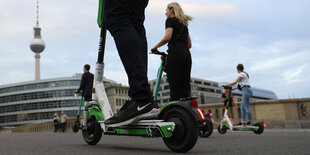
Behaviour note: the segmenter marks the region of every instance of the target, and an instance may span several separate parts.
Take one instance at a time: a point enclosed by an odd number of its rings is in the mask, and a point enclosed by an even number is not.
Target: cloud
[[[308,76],[309,78],[309,70],[307,73],[306,69],[310,67],[310,63],[306,64],[305,64],[293,69],[288,70],[284,72],[282,76],[283,76],[283,78],[286,82],[288,84],[305,83],[307,82],[307,79],[309,82]]]
[[[284,72],[283,75],[285,81],[289,84],[295,83],[297,82],[301,82],[299,76],[300,78],[301,72],[302,74],[302,69],[300,68],[298,69],[296,71],[296,69]]]
[[[280,66],[280,65],[290,59],[289,58],[288,56],[284,56],[286,57],[282,57],[273,59],[265,60],[262,62],[258,62],[253,65],[250,67],[250,71],[253,71],[254,72],[258,70],[268,69],[272,69],[272,68]]]
[[[306,52],[301,52],[288,55],[280,57],[277,57],[266,59],[262,61],[258,61],[251,65],[250,70],[251,71],[253,72],[261,70],[268,70],[273,69],[277,67],[283,67],[287,65],[288,64],[293,64],[297,61],[301,62],[304,61],[310,61],[310,57],[309,59],[310,54],[309,53],[310,51],[304,51]]]
[[[236,12],[236,8],[233,4],[227,3],[219,3],[213,2],[213,3],[201,1],[191,1],[190,3],[188,2],[178,2],[181,6],[185,13],[193,16],[198,18],[203,17],[221,17],[230,16],[234,13]],[[154,1],[150,1],[150,2],[148,6],[148,11],[152,13],[153,14],[161,14],[161,15],[165,13],[165,10],[168,4],[175,1],[167,0],[158,0]]]

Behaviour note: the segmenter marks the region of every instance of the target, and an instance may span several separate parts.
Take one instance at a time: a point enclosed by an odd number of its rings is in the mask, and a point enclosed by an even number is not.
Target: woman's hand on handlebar
[[[231,85],[225,84],[221,85],[225,88],[225,87],[229,87]]]
[[[74,96],[78,96],[79,93],[80,95],[80,91],[76,90],[74,94]]]
[[[158,54],[159,53],[158,49],[154,47],[154,48],[151,49],[151,52],[154,54]]]

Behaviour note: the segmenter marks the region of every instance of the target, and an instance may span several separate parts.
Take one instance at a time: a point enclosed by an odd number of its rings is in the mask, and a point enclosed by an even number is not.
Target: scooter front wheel
[[[218,132],[221,134],[225,134],[227,130],[228,129],[224,126],[223,125],[221,129],[221,125],[219,125],[218,128]]]
[[[90,117],[92,118],[88,119],[87,126],[87,128],[82,130],[83,137],[86,143],[90,145],[96,145],[100,140],[102,136],[102,130],[100,125],[96,120],[94,117]]]
[[[196,143],[198,138],[198,126],[197,122],[194,118],[189,112],[184,109],[179,107],[169,109],[164,113],[163,117],[164,121],[169,122],[174,122],[175,124],[175,128],[170,138],[163,138],[164,141],[168,148],[176,152],[186,152],[192,149]]]

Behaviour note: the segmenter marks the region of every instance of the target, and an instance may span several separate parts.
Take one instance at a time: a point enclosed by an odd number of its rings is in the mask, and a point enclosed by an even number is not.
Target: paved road
[[[83,140],[81,133],[76,134],[72,133],[0,133],[0,155],[11,154],[66,154],[64,155],[91,154],[136,154],[174,154],[165,145],[161,138],[122,137],[124,136],[103,136],[100,142],[95,146],[88,146]],[[188,154],[265,154],[310,154],[310,130],[267,130],[261,135],[256,135],[251,132],[239,132],[227,133],[224,135],[219,135],[216,130],[209,138],[199,138],[196,145]]]

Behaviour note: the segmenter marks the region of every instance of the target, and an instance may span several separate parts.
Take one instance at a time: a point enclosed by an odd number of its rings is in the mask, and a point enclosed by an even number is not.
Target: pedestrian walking
[[[60,117],[60,126],[63,133],[65,131],[66,123],[66,122],[69,117],[63,112],[65,111],[62,111]]]

